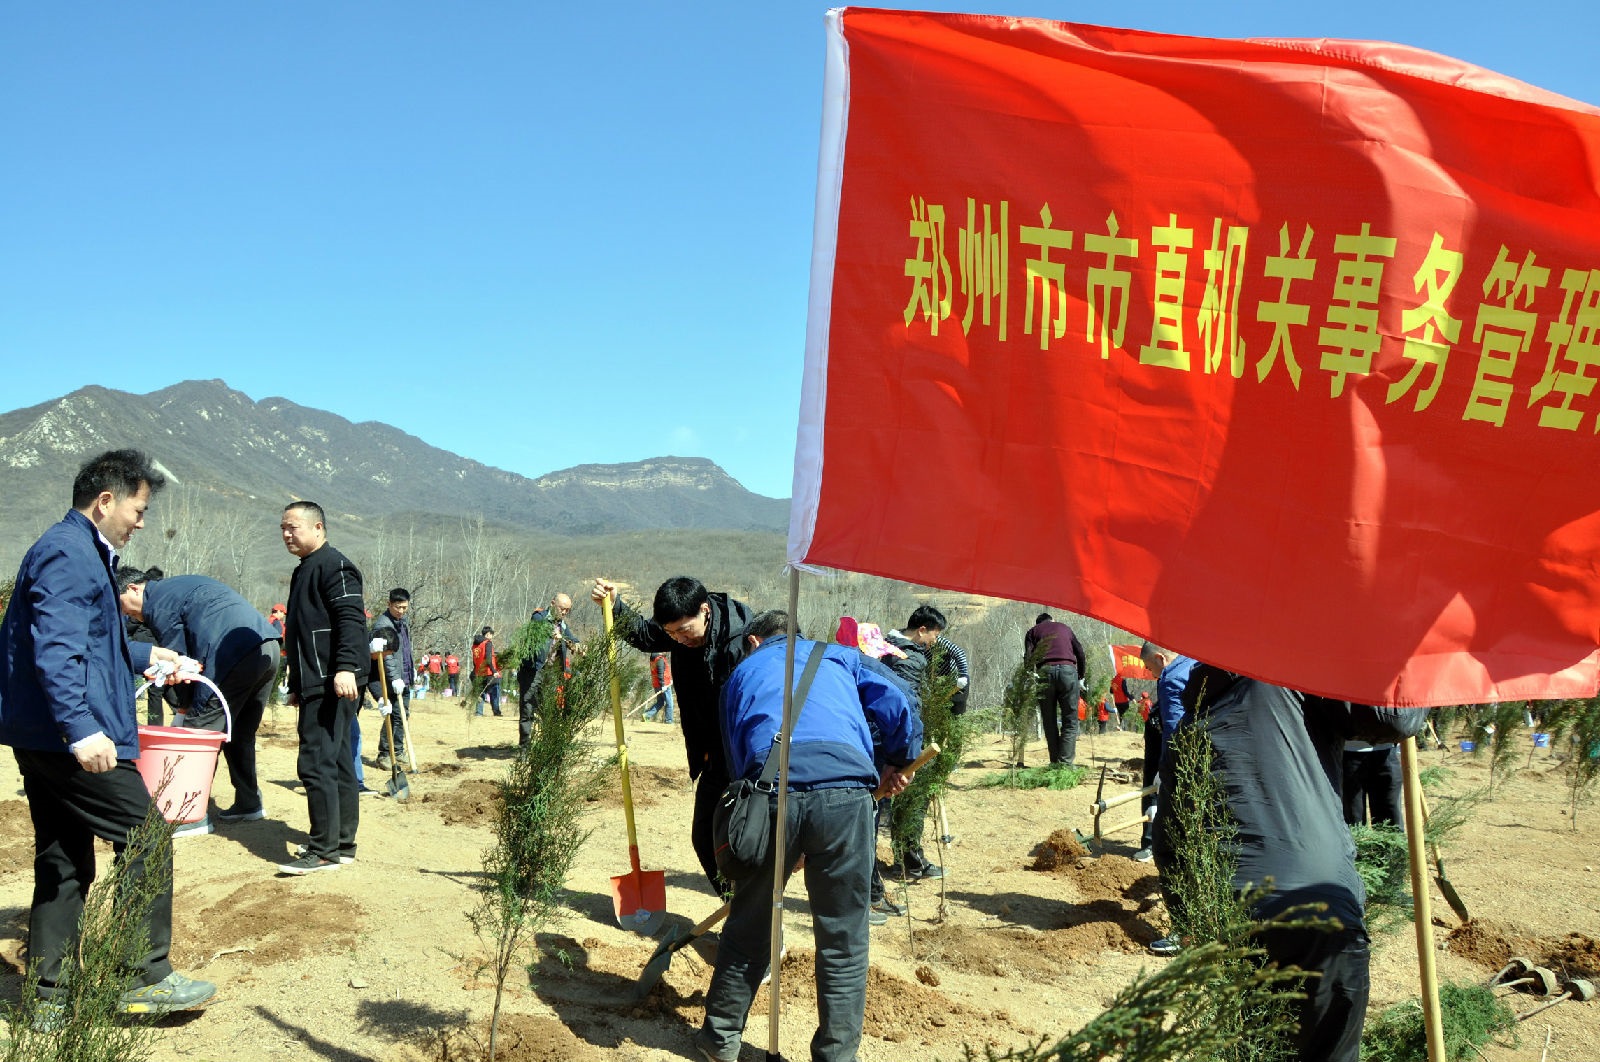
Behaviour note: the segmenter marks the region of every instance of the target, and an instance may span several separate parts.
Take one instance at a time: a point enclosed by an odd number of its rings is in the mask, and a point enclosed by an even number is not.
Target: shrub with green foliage
[[[956,715],[950,710],[957,688],[954,676],[939,674],[939,663],[944,651],[935,646],[919,692],[925,743],[937,743],[941,751],[932,761],[919,770],[906,790],[894,797],[891,804],[890,837],[895,859],[903,863],[908,852],[920,845],[931,803],[946,790],[950,774],[964,759],[974,733],[971,721],[964,715]]]
[[[1441,1019],[1445,1044],[1445,1059],[1435,1062],[1457,1062],[1481,1056],[1480,1047],[1503,1034],[1509,1034],[1509,1045],[1515,1045],[1516,1018],[1509,1005],[1483,984],[1446,982],[1440,988]],[[1362,1062],[1429,1062],[1425,1024],[1421,1004],[1416,1000],[1408,1000],[1385,1009],[1377,1019],[1369,1020],[1363,1034],[1361,1052]]]
[[[490,1062],[495,1058],[500,1010],[506,981],[521,955],[524,943],[558,916],[567,876],[588,833],[579,823],[587,801],[601,789],[605,774],[605,762],[595,758],[581,735],[586,726],[609,707],[615,645],[599,635],[574,657],[571,676],[564,682],[541,681],[537,722],[528,744],[520,748],[498,790],[493,844],[484,854],[485,886],[478,905],[468,916],[475,931],[495,949],[490,965],[495,985],[489,1049]]]
[[[1003,691],[1000,716],[1003,730],[1011,738],[1011,763],[1020,763],[1024,760],[1026,745],[1033,731],[1033,722],[1037,714],[1041,681],[1038,675],[1038,662],[1044,650],[1043,645],[1039,645],[1019,661]]]
[[[1046,764],[1028,768],[1013,768],[1004,773],[993,773],[985,776],[976,784],[985,788],[1045,789],[1061,791],[1073,788],[1082,783],[1089,770],[1085,765]]]
[[[1552,747],[1568,746],[1572,751],[1567,766],[1572,829],[1577,829],[1576,812],[1584,797],[1591,793],[1600,774],[1600,697],[1553,702],[1546,707],[1544,726],[1551,735]]]

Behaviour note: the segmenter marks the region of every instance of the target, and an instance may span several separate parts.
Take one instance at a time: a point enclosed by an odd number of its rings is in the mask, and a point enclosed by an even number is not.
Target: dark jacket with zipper
[[[358,688],[367,682],[370,660],[361,572],[341,553],[326,542],[314,552],[302,559],[292,575],[285,632],[289,689],[292,694],[334,697],[333,680],[336,671],[352,671]]]

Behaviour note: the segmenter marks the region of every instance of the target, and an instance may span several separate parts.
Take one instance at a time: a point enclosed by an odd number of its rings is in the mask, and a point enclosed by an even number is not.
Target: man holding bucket
[[[0,632],[0,742],[13,746],[35,830],[34,892],[29,927],[29,953],[38,964],[40,1000],[48,1007],[73,953],[84,899],[95,876],[95,836],[118,847],[130,880],[152,872],[163,882],[144,917],[148,951],[135,961],[118,1009],[128,1013],[161,1013],[197,1007],[215,994],[215,985],[174,973],[170,962],[172,889],[170,844],[148,853],[128,844],[129,832],[146,820],[152,801],[138,770],[137,713],[129,671],[146,671],[158,663],[193,664],[168,649],[128,642],[114,581],[118,552],[141,526],[151,497],[166,481],[141,451],[119,450],[99,455],[80,468],[73,485],[72,509],[37,541],[23,558]]]
[[[194,683],[195,695],[177,725],[232,734],[222,749],[234,792],[233,806],[216,812],[217,821],[227,823],[264,819],[264,806],[256,774],[255,737],[263,717],[280,656],[280,634],[244,597],[218,580],[196,574],[165,578],[158,567],[147,571],[125,566],[117,572],[121,606],[127,615],[146,624],[155,633],[158,643],[202,661],[204,673],[214,679],[231,714],[231,732],[221,706],[209,689]]]

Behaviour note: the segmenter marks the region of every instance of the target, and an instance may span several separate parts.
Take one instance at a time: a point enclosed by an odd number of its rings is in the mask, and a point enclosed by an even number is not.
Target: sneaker
[[[216,988],[212,983],[191,979],[174,972],[159,982],[126,991],[121,996],[118,1009],[123,1014],[161,1014],[190,1009],[203,1003],[215,996]]]
[[[898,917],[905,914],[907,909],[885,896],[872,902],[870,909],[887,917]]]
[[[264,820],[265,816],[264,807],[258,807],[252,810],[241,810],[236,806],[231,808],[219,810],[215,816],[218,822],[227,823]]]
[[[1146,847],[1138,850],[1133,854],[1133,859],[1138,862],[1147,863],[1153,861],[1153,852],[1151,848]]]
[[[700,1057],[706,1062],[737,1062],[741,1046],[736,1044],[730,1051],[719,1051],[715,1049],[708,1034],[703,1029],[696,1033],[692,1040],[692,1045]]]
[[[879,910],[877,905],[869,906],[868,919],[869,926],[880,926],[886,924],[889,919],[888,914],[883,911]]]
[[[920,869],[914,872],[915,876],[921,879],[928,880],[936,880],[941,879],[945,876],[945,872],[941,866],[929,863],[925,863]]]
[[[357,790],[358,797],[379,797],[384,795],[382,791],[370,788],[361,783]]]
[[[386,753],[380,753],[374,762],[377,769],[384,770],[388,770],[392,768],[393,764],[390,755]]]
[[[311,855],[308,844],[302,844],[295,847],[294,853],[297,858],[303,858]],[[355,861],[355,854],[341,852],[338,858],[338,862],[343,865],[353,864]]]
[[[213,832],[209,815],[197,821],[179,825],[173,832],[173,837],[177,837],[209,834]]]
[[[65,1005],[50,999],[40,998],[34,1002],[31,1012],[30,1025],[33,1032],[42,1034],[54,1032],[62,1028],[66,1022],[67,1012]]]
[[[1149,944],[1148,949],[1150,953],[1158,956],[1167,957],[1177,954],[1181,947],[1180,943],[1176,937],[1164,937]]]
[[[301,876],[321,871],[334,870],[338,869],[341,864],[342,860],[327,860],[308,853],[292,861],[278,866],[280,874],[292,876]]]

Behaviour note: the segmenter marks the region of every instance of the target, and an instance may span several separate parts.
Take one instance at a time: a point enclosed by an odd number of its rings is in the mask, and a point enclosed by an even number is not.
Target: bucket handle
[[[223,710],[225,721],[224,742],[231,742],[232,734],[232,722],[231,711],[223,694],[216,684],[206,676],[197,673],[192,676],[193,680],[203,684],[212,690]],[[134,696],[135,701],[144,694],[153,683],[153,680],[147,680],[136,689]]]

